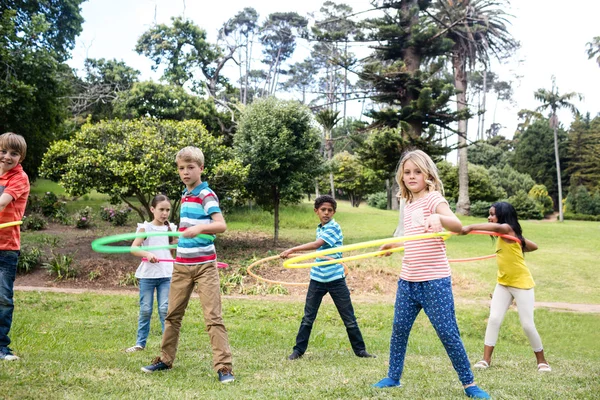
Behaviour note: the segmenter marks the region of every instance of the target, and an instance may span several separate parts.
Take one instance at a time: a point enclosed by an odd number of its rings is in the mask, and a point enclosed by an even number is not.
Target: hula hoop
[[[496,254],[490,254],[492,255],[481,256],[468,258],[454,259],[448,259],[448,262],[453,263],[467,262],[474,261],[483,260],[492,258],[496,257]]]
[[[378,251],[330,260],[317,262],[299,264],[298,262],[319,257],[325,255],[341,252],[357,250],[365,248],[379,246],[392,243],[411,241],[439,237],[443,238],[443,240],[447,240],[452,234],[451,232],[435,232],[432,233],[390,238],[364,242],[309,253],[289,259],[282,264],[286,268],[305,268],[315,266],[320,266],[362,259],[386,254],[404,250],[404,247],[400,247],[391,249]]]
[[[22,221],[11,221],[13,222],[9,222],[0,224],[0,229],[4,228],[9,227],[20,225],[24,222]]]
[[[229,264],[221,262],[217,262],[217,268],[221,268],[224,269],[229,267]],[[177,261],[174,259],[157,259],[158,262],[170,262],[174,263]],[[146,262],[149,260],[145,257],[144,256],[141,260],[145,262]]]
[[[104,253],[127,253],[131,252],[132,248],[131,246],[107,246],[109,244],[121,241],[157,236],[181,236],[184,232],[147,232],[129,233],[104,237],[94,240],[91,244],[92,249],[97,252]],[[177,248],[176,244],[171,245],[161,245],[142,247],[136,247],[136,249],[146,250],[171,249]],[[214,241],[214,237],[211,235],[201,234],[196,236],[196,238],[201,238]]]
[[[521,244],[521,240],[519,238],[506,234],[497,233],[497,232],[478,230],[474,230],[470,232],[467,234],[486,235],[491,236],[495,236],[503,238],[514,241],[520,244]]]
[[[279,255],[275,255],[258,260],[251,264],[247,268],[247,273],[255,279],[266,283],[293,286],[308,286],[310,282],[294,282],[276,281],[261,277],[255,274],[251,269],[263,263],[277,259],[281,259]],[[344,270],[346,277],[349,271],[347,266],[342,263]]]

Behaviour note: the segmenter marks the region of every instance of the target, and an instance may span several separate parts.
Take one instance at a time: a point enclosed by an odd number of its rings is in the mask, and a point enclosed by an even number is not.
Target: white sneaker
[[[0,348],[0,360],[12,361],[19,360],[19,357],[13,354],[11,349],[7,347],[2,347],[4,348]]]
[[[131,353],[141,351],[145,350],[144,349],[144,347],[137,345],[134,346],[129,348],[128,348],[124,351],[127,353]]]

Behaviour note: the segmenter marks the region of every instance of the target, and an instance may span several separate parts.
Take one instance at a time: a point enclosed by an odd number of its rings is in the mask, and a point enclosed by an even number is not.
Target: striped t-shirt
[[[0,224],[22,220],[24,215],[27,201],[30,191],[30,185],[28,177],[24,171],[21,164],[19,164],[0,176],[0,196],[4,193],[10,195],[13,199],[4,209],[0,214]],[[0,250],[20,250],[20,226],[12,226],[6,228],[0,229]]]
[[[404,242],[405,249],[400,278],[407,281],[416,282],[420,282],[444,278],[450,276],[451,272],[446,253],[446,245],[441,237]],[[405,205],[404,212],[404,235],[406,236],[422,234],[426,233],[424,226],[425,220],[433,214],[440,203],[448,203],[443,196],[438,191],[432,191],[423,197]]]
[[[207,182],[203,182],[190,191],[186,188],[183,192],[181,203],[179,231],[182,232],[191,227],[201,224],[207,224],[212,223],[211,214],[221,213],[217,196],[208,186]],[[178,242],[176,263],[189,265],[200,264],[216,261],[216,251],[214,245],[215,234],[212,241],[201,237],[188,238],[180,237]]]
[[[317,251],[343,246],[343,234],[340,226],[333,218],[331,221],[324,225],[319,224],[316,230],[316,239],[322,239],[325,243]],[[331,265],[316,266],[311,268],[310,277],[313,280],[321,282],[330,282],[345,277],[343,264],[329,264]],[[342,257],[342,252],[327,255],[327,258],[317,258],[316,262],[328,260],[330,258],[338,259]]]

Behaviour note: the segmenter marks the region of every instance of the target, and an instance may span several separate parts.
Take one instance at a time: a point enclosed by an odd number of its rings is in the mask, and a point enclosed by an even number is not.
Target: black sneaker
[[[13,354],[11,349],[7,347],[0,347],[0,360],[12,361],[19,360],[19,357]]]
[[[300,353],[296,350],[295,350],[287,357],[289,361],[290,360],[294,360],[298,359],[302,357],[302,354]]]
[[[356,352],[356,356],[363,358],[377,358],[377,356],[369,353],[365,350],[362,350],[357,353]]]
[[[152,373],[154,372],[168,370],[172,368],[172,366],[170,366],[161,361],[160,358],[156,357],[152,362],[152,364],[141,368],[142,371],[146,373]]]
[[[228,383],[232,382],[236,379],[235,378],[231,369],[224,367],[218,371],[218,377],[220,382],[223,383]]]

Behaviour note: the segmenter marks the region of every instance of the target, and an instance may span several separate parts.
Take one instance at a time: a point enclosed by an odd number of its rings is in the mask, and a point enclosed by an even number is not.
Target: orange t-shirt
[[[8,194],[14,199],[0,213],[0,224],[22,220],[30,190],[30,183],[27,175],[23,170],[22,166],[19,164],[4,174],[0,176],[0,196],[4,193]],[[0,250],[20,250],[20,226],[13,226],[0,229]]]

